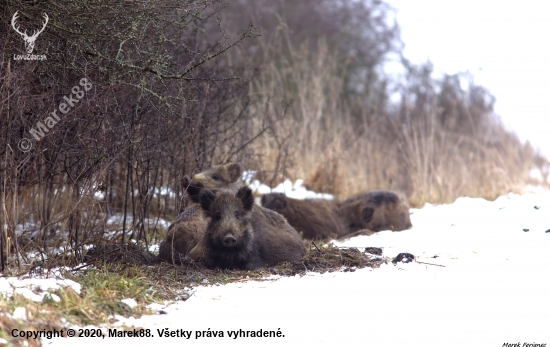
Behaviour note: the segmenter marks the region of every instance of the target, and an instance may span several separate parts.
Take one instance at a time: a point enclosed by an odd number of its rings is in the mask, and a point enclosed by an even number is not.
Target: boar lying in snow
[[[283,215],[291,226],[301,233],[304,239],[313,240],[323,240],[337,238],[346,235],[346,229],[342,221],[336,213],[337,206],[334,202],[323,199],[311,199],[303,200],[290,198],[281,193],[270,193],[262,196],[261,201],[263,207],[273,210]]]
[[[189,207],[179,215],[176,221],[170,225],[166,236],[159,246],[159,257],[163,260],[172,263],[179,264],[188,252],[197,245],[206,229],[208,222],[198,204],[198,195],[201,189],[207,188],[215,191],[222,188],[231,189],[235,191],[243,185],[239,179],[242,175],[243,169],[238,163],[230,163],[215,166],[206,170],[196,174],[190,179],[186,176],[183,181],[184,185],[187,190],[187,196],[191,202],[196,203]]]
[[[385,230],[400,231],[411,228],[412,224],[410,220],[409,207],[407,202],[395,193],[390,191],[372,191],[370,192],[357,194],[343,201],[338,204],[339,214],[348,230],[348,234],[364,229],[370,230],[374,232]]]
[[[250,270],[265,266],[271,266],[284,261],[296,261],[302,258],[306,253],[306,245],[294,228],[292,228],[282,216],[275,212],[256,205],[251,190],[247,187],[241,187],[236,194],[233,190],[221,190],[216,193],[205,189],[201,190],[199,194],[199,203],[205,214],[209,219],[207,229],[198,245],[188,253],[188,257],[195,261],[203,261],[208,267],[213,268],[245,269]]]

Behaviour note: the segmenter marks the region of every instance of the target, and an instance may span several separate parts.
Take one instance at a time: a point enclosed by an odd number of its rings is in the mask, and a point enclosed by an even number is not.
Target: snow
[[[543,168],[533,168],[530,172],[530,177],[536,182],[540,184],[550,184],[550,167],[547,166]]]
[[[27,316],[26,308],[24,307],[17,307],[14,311],[12,316],[14,319],[21,320],[26,320]]]
[[[115,235],[118,231],[122,230],[122,226],[124,219],[124,213],[115,213],[109,217],[106,222],[107,227],[118,230],[111,234]],[[143,222],[146,228],[152,228],[157,226],[161,228],[167,229],[171,223],[161,218],[144,218]],[[133,220],[133,215],[127,213],[126,220],[126,227],[131,229]]]
[[[151,188],[151,189],[148,193],[154,198],[160,197],[165,198],[163,197],[175,198],[176,194],[171,188],[162,186],[163,187],[159,187]],[[105,191],[100,190],[98,186],[95,186],[92,188],[95,199],[100,200],[104,200],[105,198]],[[141,194],[142,193],[138,190],[134,190],[134,195],[137,196]]]
[[[254,193],[262,195],[273,193],[283,193],[291,198],[298,199],[319,198],[331,200],[334,198],[333,195],[324,193],[317,193],[313,191],[307,190],[307,188],[303,186],[304,181],[300,178],[293,183],[287,179],[282,183],[273,188],[261,183],[259,180],[252,180],[256,173],[253,171],[245,171],[242,177],[243,181],[247,184]]]
[[[273,346],[500,346],[510,343],[550,345],[550,283],[549,278],[550,258],[547,253],[550,248],[550,190],[539,190],[521,195],[507,194],[491,202],[477,198],[459,198],[453,204],[435,206],[428,204],[422,208],[411,210],[412,229],[400,232],[383,231],[370,236],[358,236],[335,244],[341,247],[382,247],[385,256],[392,258],[402,252],[415,254],[416,262],[394,264],[390,261],[377,269],[357,269],[353,272],[309,273],[304,276],[285,277],[271,276],[261,281],[245,281],[223,285],[204,285],[191,289],[182,287],[182,292],[191,294],[186,301],[158,303],[149,306],[156,314],[133,318],[115,317],[117,327],[128,326],[149,329],[154,338],[133,338],[131,344],[144,345],[154,342],[170,345]],[[281,337],[229,337],[228,332],[239,331],[280,331]],[[94,337],[79,341],[72,339],[41,339],[44,346],[71,346],[77,343],[96,343]],[[114,346],[129,342],[128,338],[107,338],[100,344]],[[177,334],[190,332],[190,337],[168,338],[159,336],[160,332]],[[225,337],[206,337],[221,330]],[[0,279],[0,292],[5,288],[5,279]]]
[[[49,271],[43,271],[32,275],[27,274],[19,277],[4,277],[0,278],[0,294],[6,297],[10,297],[14,294],[19,294],[30,300],[37,302],[41,302],[46,298],[56,301],[60,298],[51,292],[56,290],[70,288],[80,295],[81,285],[73,280],[65,279],[61,272],[71,270],[67,267],[62,268],[55,268]]]
[[[130,308],[132,309],[135,308],[138,304],[135,299],[131,298],[125,298],[127,299],[122,299],[121,302],[125,304]]]

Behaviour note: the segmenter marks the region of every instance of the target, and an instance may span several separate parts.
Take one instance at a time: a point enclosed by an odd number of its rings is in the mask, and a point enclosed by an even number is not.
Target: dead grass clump
[[[84,260],[87,264],[102,263],[107,263],[139,265],[152,265],[161,262],[159,258],[149,252],[144,248],[137,244],[131,243],[122,244],[114,242],[106,243],[108,242],[103,242],[92,247],[85,255]]]
[[[120,264],[105,264],[100,268],[89,267],[66,274],[66,278],[74,280],[83,286],[80,295],[71,290],[59,291],[60,302],[54,304],[60,311],[66,314],[66,319],[77,325],[98,324],[109,321],[116,314],[127,317],[132,316],[139,316],[148,312],[146,305],[163,299],[162,294],[158,292],[153,281],[142,271],[143,266]],[[138,305],[132,309],[120,301],[127,298],[134,298]]]
[[[202,264],[190,263],[179,266],[175,266],[164,262],[156,265],[147,267],[143,270],[153,281],[162,286],[165,293],[181,293],[181,285],[192,286],[203,284],[223,284],[248,280],[262,280],[266,277],[272,275],[288,276],[303,275],[307,272],[316,272],[320,273],[338,271],[354,271],[355,269],[369,267],[376,268],[386,261],[382,256],[382,251],[378,248],[370,248],[365,251],[361,251],[355,248],[348,248],[342,249],[332,245],[318,247],[313,245],[307,255],[297,262],[283,262],[274,267],[262,268],[253,271],[220,269],[206,269]]]
[[[308,271],[323,273],[337,271],[341,270],[346,271],[353,271],[357,268],[363,268],[367,267],[376,268],[386,261],[381,257],[381,250],[377,249],[374,253],[380,254],[373,254],[373,249],[369,249],[369,252],[360,250],[356,248],[340,248],[333,245],[328,245],[323,247],[311,249],[308,255],[299,262],[288,263],[288,267],[294,270],[298,274],[304,274]],[[275,268],[287,269],[286,263],[282,265]]]

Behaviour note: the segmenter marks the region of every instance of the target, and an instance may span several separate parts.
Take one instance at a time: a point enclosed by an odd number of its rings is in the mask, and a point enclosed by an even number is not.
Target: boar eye
[[[239,211],[235,211],[234,214],[235,218],[238,218],[236,219],[240,218],[241,214]]]
[[[213,216],[212,218],[217,221],[221,219],[221,214],[220,212],[216,212]]]
[[[218,175],[214,175],[213,174],[212,179],[217,181],[220,180],[219,176]]]

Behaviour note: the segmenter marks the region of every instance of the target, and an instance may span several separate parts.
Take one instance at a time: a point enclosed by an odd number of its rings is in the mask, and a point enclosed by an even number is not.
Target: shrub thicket
[[[0,112],[2,121],[0,130],[1,220],[3,246],[8,238],[13,241],[16,228],[36,229],[35,238],[47,239],[51,229],[68,231],[68,241],[76,250],[83,240],[103,238],[107,218],[115,211],[123,213],[121,238],[125,240],[126,230],[133,230],[131,237],[146,240],[147,217],[153,210],[164,216],[176,214],[181,207],[181,178],[185,174],[220,161],[243,160],[251,156],[248,144],[257,136],[251,128],[246,86],[254,73],[243,64],[231,64],[223,55],[257,34],[255,27],[248,23],[235,35],[226,34],[220,14],[225,5],[216,0],[185,1],[164,0],[132,2],[73,1],[60,5],[48,2],[7,1],[0,14],[0,30],[3,46],[0,64]],[[9,25],[16,10],[19,15],[17,26],[29,32],[42,25],[44,12],[49,16],[49,23],[38,39],[34,54],[46,54],[47,60],[15,60],[14,55],[25,54],[23,40]],[[33,148],[25,153],[17,146],[23,138],[31,140]],[[170,187],[170,194],[159,193],[161,187]],[[44,133],[36,138],[31,133],[38,130]],[[105,196],[98,204],[94,195]],[[57,109],[58,120],[51,114]]]

